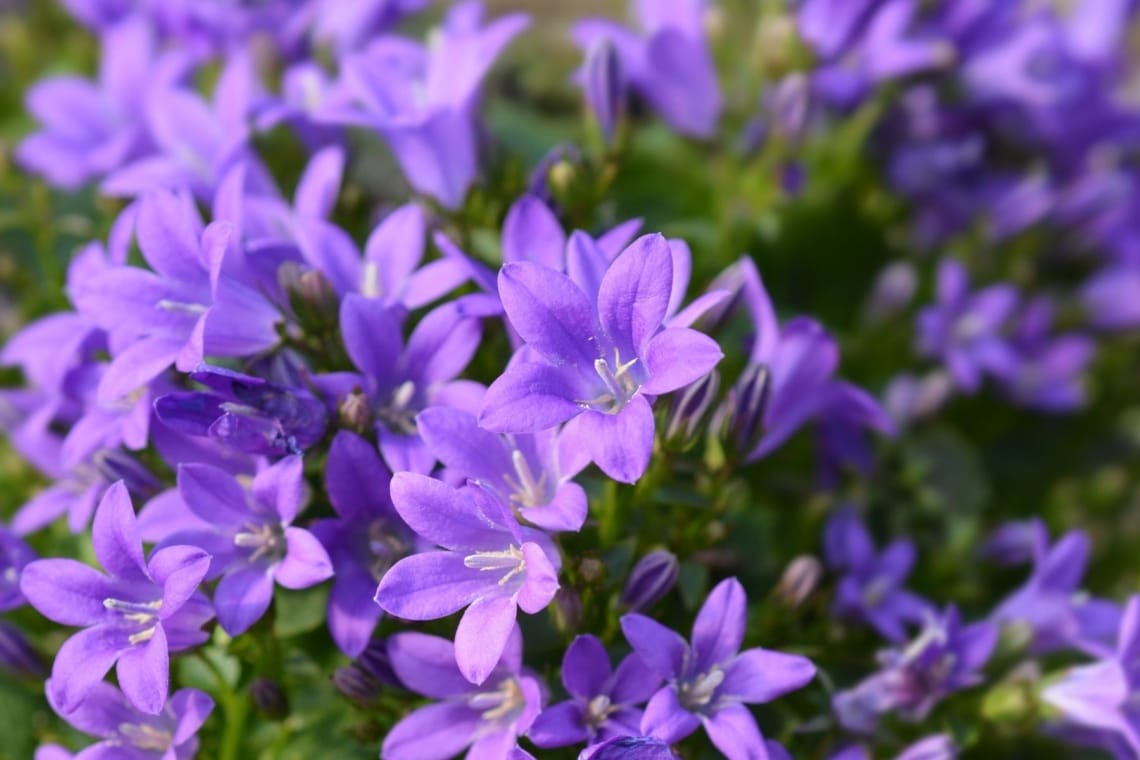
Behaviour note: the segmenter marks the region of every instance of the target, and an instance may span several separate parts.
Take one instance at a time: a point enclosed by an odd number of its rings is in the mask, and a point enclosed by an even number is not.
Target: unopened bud
[[[644,611],[667,595],[677,583],[679,574],[679,562],[675,555],[665,550],[654,550],[642,557],[633,568],[620,598],[621,603],[634,612]]]
[[[621,61],[613,44],[609,39],[602,38],[588,50],[583,72],[583,83],[585,100],[598,124],[606,145],[611,144],[625,105],[626,90]]]
[[[357,659],[355,665],[366,673],[380,684],[396,688],[402,688],[403,686],[391,664],[391,662],[386,639],[372,639]]]
[[[46,675],[43,662],[24,636],[18,629],[0,621],[0,670],[6,671],[12,674],[37,678],[41,678]]]
[[[272,720],[280,720],[286,717],[289,712],[288,698],[281,686],[274,680],[259,676],[253,680],[249,687],[253,702],[259,712],[264,716]]]
[[[556,593],[550,608],[556,629],[564,633],[572,633],[577,632],[582,622],[583,612],[583,606],[580,594],[572,588],[563,586]]]
[[[680,450],[686,449],[696,442],[709,422],[720,387],[720,375],[713,369],[701,379],[681,389],[673,394],[666,422],[664,440]]]
[[[792,560],[785,569],[775,590],[775,594],[779,600],[789,607],[795,608],[802,604],[817,589],[824,570],[819,560],[811,555],[800,555]]]
[[[350,665],[336,669],[332,676],[333,685],[340,693],[356,702],[366,705],[375,701],[379,694],[380,686],[376,680],[355,665]]]
[[[746,455],[758,445],[765,431],[764,419],[767,409],[770,392],[769,373],[767,366],[760,364],[753,364],[746,368],[730,391],[717,413],[717,425],[726,442],[740,455]]]
[[[791,143],[798,143],[803,137],[807,128],[811,105],[811,86],[807,75],[801,72],[796,72],[783,78],[776,87],[771,105],[773,118],[782,136]]]

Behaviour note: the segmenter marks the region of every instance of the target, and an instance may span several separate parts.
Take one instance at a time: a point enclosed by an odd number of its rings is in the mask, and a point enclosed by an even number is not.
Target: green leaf
[[[312,588],[298,591],[291,591],[277,587],[275,594],[275,612],[274,633],[281,638],[287,638],[297,636],[314,630],[324,624],[329,589],[326,583]]]

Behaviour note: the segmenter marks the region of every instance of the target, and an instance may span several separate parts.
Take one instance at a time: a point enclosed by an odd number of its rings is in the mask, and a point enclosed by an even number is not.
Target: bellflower
[[[85,627],[62,644],[53,664],[51,686],[52,703],[66,713],[76,708],[117,662],[118,681],[133,706],[149,714],[158,714],[166,704],[169,680],[169,652],[183,650],[204,642],[208,636],[199,628],[214,615],[207,601],[197,590],[209,567],[210,555],[196,546],[171,546],[154,551],[145,563],[134,512],[125,486],[120,482],[109,487],[97,510],[92,534],[95,554],[109,576],[71,559],[41,559],[24,566],[20,589],[34,609],[58,624]]]
[[[1140,690],[1136,657],[1140,651],[1140,596],[1133,596],[1126,607],[1115,650],[1096,663],[1070,669],[1061,680],[1045,688],[1041,696],[1047,704],[1060,711],[1064,723],[1079,728],[1108,734],[1126,743],[1127,751],[1118,752],[1117,757],[1132,757],[1140,754],[1140,725],[1135,710],[1136,695]]]
[[[1047,411],[1070,411],[1080,408],[1086,402],[1085,372],[1095,354],[1095,344],[1090,337],[1077,333],[1051,334],[1054,310],[1053,304],[1043,295],[1028,302],[1019,317],[1012,338],[1012,346],[1017,356],[1017,361],[1010,374],[999,379],[1013,401],[1022,405]]]
[[[416,548],[415,536],[398,515],[388,496],[388,485],[392,475],[383,464],[374,446],[352,433],[341,430],[333,440],[329,450],[325,473],[326,490],[338,518],[321,520],[313,524],[312,530],[327,550],[335,572],[328,604],[328,624],[331,635],[343,652],[352,657],[358,656],[363,652],[382,613],[381,608],[373,600],[377,584],[392,565]]]
[[[76,708],[60,713],[66,721],[81,732],[102,739],[75,755],[75,760],[96,760],[113,757],[117,760],[191,760],[196,756],[198,747],[197,733],[213,710],[214,702],[207,694],[195,689],[183,689],[175,692],[161,710],[154,714],[139,711],[120,690],[106,683],[98,683]],[[49,695],[55,694],[53,684],[49,681],[47,689]]]
[[[559,553],[543,533],[517,525],[509,510],[492,492],[475,486],[459,490],[425,476],[411,473],[397,473],[391,481],[391,499],[399,515],[418,535],[441,546],[442,550],[415,554],[398,561],[382,579],[376,592],[376,602],[389,613],[409,620],[432,620],[466,608],[455,635],[455,654],[462,676],[479,685],[486,681],[502,654],[515,624],[518,608],[532,615],[547,607],[558,588]]]
[[[333,567],[325,550],[311,532],[291,525],[304,504],[305,489],[301,456],[292,455],[260,470],[246,490],[229,472],[207,464],[184,464],[178,468],[178,491],[187,509],[204,524],[199,528],[179,531],[170,540],[186,541],[208,549],[213,556],[209,570],[210,578],[222,576],[213,595],[219,623],[232,637],[244,633],[266,612],[272,600],[274,582],[288,589],[308,588],[332,577]]]
[[[509,631],[505,647],[483,685],[472,685],[456,667],[457,653],[455,645],[445,639],[418,633],[399,633],[389,640],[389,649],[392,665],[400,681],[410,690],[437,701],[408,714],[385,736],[381,751],[382,760],[447,760],[470,748],[465,756],[471,760],[518,760],[531,756],[517,748],[517,737],[525,733],[541,709],[542,684],[522,669],[522,639],[516,626]]]
[[[563,435],[573,435],[608,476],[623,482],[635,482],[645,471],[653,448],[654,422],[649,397],[678,389],[707,374],[723,355],[714,340],[687,327],[663,328],[673,282],[672,257],[669,246],[661,235],[647,235],[633,242],[614,260],[601,279],[595,301],[567,276],[538,264],[516,262],[505,265],[499,275],[499,293],[512,326],[541,361],[516,361],[488,388],[479,417],[479,425],[495,432],[514,433],[538,432],[573,419]]]
[[[628,655],[615,670],[611,668],[609,656],[599,639],[591,635],[579,635],[568,648],[562,663],[563,684],[572,698],[568,701],[545,708],[532,725],[527,735],[537,746],[547,749],[583,743],[593,745],[620,736],[634,736],[638,734],[643,711],[636,707],[651,697],[659,688],[662,679],[650,671],[636,654]]]
[[[915,554],[914,544],[906,539],[897,539],[878,554],[867,530],[851,507],[837,511],[826,523],[824,538],[825,554],[829,567],[844,574],[837,586],[833,609],[837,616],[862,622],[872,626],[887,639],[896,644],[906,639],[905,624],[923,622],[931,606],[925,600],[902,587],[913,565]]]
[[[419,192],[432,197],[450,210],[460,207],[478,169],[474,111],[481,81],[500,52],[529,22],[524,14],[512,14],[482,26],[483,5],[477,0],[469,0],[451,7],[431,46],[426,47],[400,37],[381,37],[362,51],[343,60],[343,85],[357,105],[332,109],[324,115],[327,121],[375,128],[385,136],[410,185]]]
[[[573,29],[573,37],[581,49],[588,51],[603,40],[609,40],[616,50],[629,84],[678,132],[697,138],[711,138],[715,132],[723,106],[717,75],[707,41],[704,23],[707,3],[703,0],[663,3],[652,0],[640,0],[634,4],[637,24],[642,32],[641,36],[621,25],[608,20],[592,19],[579,22]]]
[[[887,650],[879,655],[882,669],[851,689],[837,693],[833,699],[833,706],[843,727],[856,733],[873,733],[881,714],[894,713],[911,722],[921,721],[948,694],[979,684],[985,679],[978,671],[986,664],[998,641],[998,627],[987,621],[964,626],[956,609],[951,606],[940,616],[930,615],[921,633],[903,648]]]
[[[548,531],[578,531],[587,517],[587,497],[582,487],[569,481],[586,462],[574,452],[566,450],[554,429],[531,434],[498,435],[480,428],[474,415],[450,407],[430,407],[416,416],[416,425],[429,450],[454,474],[472,480],[494,492],[505,503],[511,506],[519,518]]]
[[[586,748],[579,755],[579,760],[676,760],[677,756],[673,751],[670,743],[655,737],[633,736],[623,736],[612,738]]]
[[[764,740],[745,703],[764,703],[807,685],[815,676],[815,668],[807,658],[758,648],[739,651],[744,638],[748,603],[742,585],[732,577],[715,586],[699,611],[693,626],[691,646],[678,634],[647,617],[636,614],[625,615],[621,621],[623,631],[634,650],[653,673],[669,682],[649,700],[641,725],[642,732],[675,743],[703,726],[715,746],[730,760],[756,757],[764,751]]]
[[[1018,293],[1010,285],[995,285],[974,293],[969,292],[968,273],[962,264],[952,259],[944,259],[938,267],[936,304],[928,307],[919,314],[917,323],[919,352],[926,356],[941,358],[960,388],[967,393],[977,391],[986,372],[1006,377],[1016,365],[1016,358],[1007,340],[1001,333],[1017,305]]]
[[[993,621],[1026,628],[1031,636],[1030,651],[1037,654],[1074,647],[1096,654],[1104,654],[1116,632],[1120,617],[1120,609],[1111,602],[1089,598],[1079,590],[1089,560],[1090,544],[1088,535],[1082,531],[1071,531],[1050,546],[1047,529],[1040,520],[1034,520],[1031,525],[1033,572],[1025,584],[1001,603],[992,614]]]
[[[208,387],[206,392],[179,392],[167,394],[155,400],[155,412],[162,423],[186,435],[208,437],[242,452],[271,456],[298,454],[321,439],[326,427],[326,406],[304,389],[285,387],[261,378],[214,366],[202,365],[189,375],[191,379]]]
[[[378,300],[353,294],[345,297],[340,310],[340,326],[345,348],[360,374],[343,373],[316,379],[330,396],[340,400],[354,392],[362,392],[367,399],[375,422],[381,452],[388,466],[397,471],[425,472],[435,462],[418,433],[415,420],[421,410],[436,403],[473,411],[484,389],[475,382],[454,379],[469,362],[479,345],[481,330],[478,320],[465,317],[453,303],[445,304],[424,315],[405,344],[398,314]]]

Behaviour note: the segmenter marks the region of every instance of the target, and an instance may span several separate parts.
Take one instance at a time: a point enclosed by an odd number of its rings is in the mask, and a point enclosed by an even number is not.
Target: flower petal
[[[152,715],[160,714],[166,705],[169,686],[169,655],[167,641],[162,626],[158,625],[150,639],[144,643],[129,647],[118,660],[116,672],[121,689],[133,706],[142,712]]]
[[[258,564],[251,564],[237,567],[226,574],[219,582],[215,592],[214,599],[218,622],[225,631],[232,636],[238,636],[247,630],[264,615],[272,600],[273,588],[273,577],[268,567]]]
[[[621,617],[621,626],[624,635],[636,654],[651,671],[662,679],[674,678],[682,674],[689,647],[683,638],[674,631],[648,617],[637,614],[629,614]]]
[[[693,649],[698,661],[698,672],[704,672],[714,665],[723,665],[739,651],[743,639],[747,612],[747,599],[743,587],[736,578],[728,578],[717,584],[709,594],[694,622],[692,638]]]
[[[460,621],[455,634],[455,658],[460,671],[467,680],[475,684],[483,684],[500,660],[516,622],[517,606],[514,599],[506,594],[479,598],[469,606]]]
[[[593,460],[607,476],[624,483],[634,483],[645,473],[653,450],[655,430],[655,424],[652,411],[648,402],[642,395],[632,398],[622,411],[613,415],[590,411],[581,416],[576,433],[584,443]]]
[[[597,324],[590,300],[569,277],[553,269],[528,262],[513,262],[505,265],[498,276],[499,294],[511,325],[530,346],[550,362],[592,371],[593,363],[600,354],[589,339],[597,334]]]
[[[757,648],[753,648],[740,653],[727,669],[725,678],[717,693],[735,701],[751,703],[761,703],[768,702],[791,691],[802,688],[815,677],[816,667],[806,657]]]
[[[285,532],[287,551],[285,558],[275,569],[275,581],[287,589],[301,589],[311,587],[333,576],[333,567],[326,551],[319,541],[309,531],[291,526]]]
[[[658,234],[639,237],[615,259],[603,278],[598,293],[598,313],[605,333],[621,351],[623,357],[641,356],[646,343],[657,331],[665,317],[672,287],[673,273],[672,253],[664,237]]]
[[[754,718],[747,708],[738,703],[726,705],[702,720],[710,739],[728,760],[769,760],[769,756],[762,736]]]
[[[138,534],[135,514],[126,486],[120,480],[107,489],[96,511],[92,532],[94,553],[104,568],[108,570],[114,577],[126,580],[144,582],[148,580],[147,572],[143,557],[141,539]]]
[[[496,432],[528,433],[549,429],[580,414],[583,410],[575,400],[588,396],[580,391],[573,376],[567,375],[566,371],[549,365],[526,362],[518,362],[510,365],[502,375],[487,389],[478,418],[480,427]]]

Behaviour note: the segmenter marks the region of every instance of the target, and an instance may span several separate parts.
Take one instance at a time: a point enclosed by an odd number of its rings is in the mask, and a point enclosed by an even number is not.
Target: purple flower
[[[608,40],[616,50],[630,85],[678,132],[698,138],[713,137],[723,104],[716,72],[705,35],[704,19],[706,8],[704,0],[662,3],[651,0],[641,0],[635,4],[637,21],[644,36],[639,36],[625,27],[608,20],[592,19],[581,21],[572,29],[575,42],[584,50],[589,51],[602,40]]]
[[[445,639],[418,633],[400,633],[389,640],[389,654],[397,676],[408,689],[437,701],[414,711],[401,720],[385,737],[381,751],[382,760],[448,760],[470,747],[466,757],[490,760],[518,760],[517,737],[525,733],[541,709],[542,686],[536,678],[522,671],[522,642],[517,627],[511,627],[501,655],[482,686],[470,684],[456,667],[457,647]]]
[[[573,436],[607,475],[623,482],[635,482],[645,471],[653,448],[654,422],[649,397],[685,386],[708,373],[723,355],[714,340],[687,327],[663,328],[673,282],[672,257],[668,243],[658,234],[636,240],[613,261],[602,278],[595,299],[567,276],[545,266],[524,262],[507,263],[499,274],[499,293],[512,326],[542,361],[516,361],[488,388],[479,417],[480,425],[495,432],[516,433],[536,432],[573,419],[563,435]]]
[[[1140,688],[1137,664],[1140,651],[1140,596],[1133,596],[1129,601],[1120,626],[1116,648],[1103,659],[1093,664],[1071,668],[1061,680],[1045,688],[1041,696],[1047,704],[1061,712],[1064,723],[1070,726],[1107,734],[1124,741],[1129,751],[1119,752],[1118,757],[1133,757],[1140,754],[1140,724],[1135,709],[1136,696]]]
[[[452,474],[471,480],[492,491],[505,503],[511,506],[518,518],[549,531],[578,531],[587,517],[587,497],[582,487],[568,480],[587,462],[562,446],[560,437],[553,429],[532,434],[496,435],[479,427],[473,414],[447,407],[431,407],[416,416],[417,427],[428,448]]]
[[[21,165],[45,177],[52,185],[72,190],[92,179],[100,178],[118,169],[148,148],[149,140],[143,120],[142,107],[148,90],[167,87],[180,76],[184,67],[174,56],[157,56],[152,33],[144,21],[133,19],[109,28],[102,34],[99,78],[96,84],[74,76],[51,77],[35,84],[27,94],[27,106],[42,128],[23,140],[17,149],[16,158]]]
[[[328,625],[334,641],[350,657],[358,657],[368,644],[382,611],[373,599],[378,583],[392,565],[416,548],[415,536],[398,515],[388,496],[391,474],[383,464],[373,446],[350,432],[340,431],[334,439],[329,450],[325,473],[325,482],[329,498],[338,517],[315,522],[311,529],[327,550],[335,572],[328,604]]]
[[[1017,355],[1016,365],[1008,376],[998,378],[1014,401],[1022,405],[1047,411],[1072,411],[1084,405],[1086,398],[1084,374],[1094,355],[1095,345],[1090,337],[1076,333],[1051,334],[1054,306],[1048,298],[1041,296],[1028,302],[1020,315],[1012,339],[1013,348]]]
[[[454,379],[468,363],[480,344],[480,325],[477,320],[465,317],[454,303],[443,304],[423,317],[405,344],[398,314],[377,300],[351,293],[341,304],[340,325],[346,351],[361,374],[342,374],[316,379],[333,398],[342,399],[354,391],[362,391],[369,401],[376,425],[381,453],[389,467],[396,471],[427,472],[435,461],[417,431],[416,415],[427,406],[441,404],[473,411],[484,389],[475,382]]]
[[[205,597],[197,590],[209,567],[210,555],[196,546],[171,546],[154,551],[145,564],[133,509],[125,487],[121,482],[109,487],[96,513],[92,532],[95,554],[109,576],[71,559],[47,559],[34,561],[25,566],[21,580],[21,592],[35,609],[55,623],[85,628],[64,642],[55,658],[49,690],[54,706],[66,713],[76,708],[117,662],[118,681],[131,703],[142,712],[158,714],[166,703],[169,680],[169,652],[183,650],[206,641],[207,635],[199,629],[214,615]]]
[[[691,647],[680,635],[647,617],[629,613],[621,619],[623,632],[638,656],[655,675],[669,682],[648,701],[640,731],[672,743],[683,739],[703,725],[714,745],[730,760],[742,760],[763,753],[764,741],[746,703],[765,703],[804,686],[814,678],[816,669],[807,658],[756,648],[739,652],[745,633],[747,602],[743,586],[733,577],[720,582],[709,594],[694,622]]]
[[[998,627],[988,620],[963,627],[956,609],[951,605],[940,618],[930,615],[923,631],[904,648],[887,650],[879,654],[882,669],[851,689],[837,693],[833,699],[833,706],[843,727],[856,733],[873,733],[881,714],[896,713],[906,720],[919,723],[948,694],[979,684],[985,679],[978,671],[986,664],[998,641]]]
[[[339,56],[358,48],[377,35],[390,29],[400,22],[404,17],[422,10],[430,4],[431,0],[362,0],[347,4],[337,0],[318,0],[309,3],[309,12],[312,16],[312,36],[317,43],[331,43]]]
[[[20,590],[20,580],[21,572],[28,563],[36,559],[36,555],[31,548],[9,529],[0,524],[0,612],[14,609],[23,605],[26,601]]]
[[[672,749],[670,743],[655,737],[631,736],[620,736],[591,746],[580,753],[579,760],[675,760],[677,756]]]
[[[918,316],[919,351],[926,356],[939,358],[944,362],[960,388],[969,394],[979,388],[984,372],[1007,377],[1016,365],[1016,358],[1008,342],[1001,332],[1017,306],[1018,294],[1011,285],[995,285],[972,294],[969,290],[968,273],[962,264],[952,259],[945,259],[940,264],[937,276],[937,303],[926,308]]]
[[[825,557],[832,570],[845,573],[837,585],[833,607],[836,616],[869,624],[892,643],[901,643],[906,637],[905,624],[923,622],[931,607],[929,603],[902,587],[913,565],[915,554],[914,543],[905,539],[896,540],[880,553],[876,553],[871,537],[852,507],[846,507],[836,512],[827,522],[824,537]]]
[[[573,699],[545,708],[526,734],[537,746],[547,749],[584,743],[592,745],[620,736],[637,736],[643,711],[637,707],[658,690],[662,680],[649,670],[636,654],[628,655],[615,670],[611,668],[609,656],[600,641],[591,634],[575,637],[565,654],[562,665],[563,684]]]
[[[1088,598],[1080,593],[1080,586],[1089,560],[1090,542],[1087,534],[1081,531],[1070,531],[1050,547],[1047,529],[1039,519],[1030,523],[1033,572],[1029,579],[994,610],[991,617],[995,622],[1022,627],[1030,637],[1030,651],[1037,654],[1075,647],[1094,654],[1102,654],[1107,651],[1119,624],[1120,609],[1110,602]]]
[[[1081,288],[1080,299],[1093,325],[1104,330],[1123,330],[1132,329],[1140,324],[1140,268],[1118,265],[1106,267],[1089,279]]]
[[[151,713],[139,711],[122,692],[109,684],[99,682],[75,708],[63,712],[53,700],[53,707],[75,728],[84,733],[102,739],[75,756],[77,760],[95,760],[103,758],[119,760],[191,760],[197,755],[198,743],[196,734],[213,710],[214,702],[208,695],[195,689],[183,689],[175,692],[160,710]],[[47,687],[49,697],[57,692],[50,680]]]
[[[441,546],[442,550],[415,554],[398,561],[382,579],[376,592],[376,602],[389,613],[409,620],[432,620],[466,608],[455,635],[455,654],[461,673],[473,683],[482,684],[489,676],[504,650],[515,624],[518,608],[532,615],[548,606],[558,588],[559,553],[543,533],[517,525],[508,508],[490,491],[473,485],[459,490],[425,476],[402,471],[391,479],[391,500],[402,518],[418,535]]]
[[[247,490],[228,472],[207,464],[183,464],[178,469],[178,491],[187,509],[204,524],[200,528],[181,531],[169,540],[186,541],[208,549],[213,556],[209,571],[209,578],[221,577],[213,596],[219,623],[232,637],[244,633],[266,612],[272,599],[274,582],[287,589],[304,589],[332,577],[333,569],[325,549],[310,532],[291,525],[304,504],[305,490],[301,457],[293,455],[262,469],[253,479]]]
[[[385,137],[412,188],[437,200],[448,210],[460,207],[478,169],[474,112],[481,80],[500,52],[529,22],[524,14],[511,14],[482,27],[483,5],[477,0],[469,0],[451,7],[430,48],[400,37],[381,37],[360,53],[350,56],[343,63],[343,86],[357,106],[328,109],[324,117],[328,121],[376,128]]]
[[[155,401],[155,412],[162,423],[182,434],[210,438],[238,451],[269,456],[300,453],[320,440],[324,434],[326,425],[325,405],[304,389],[284,387],[266,380],[219,367],[202,365],[189,375],[191,379],[210,388],[209,392],[181,392],[166,394]]]

